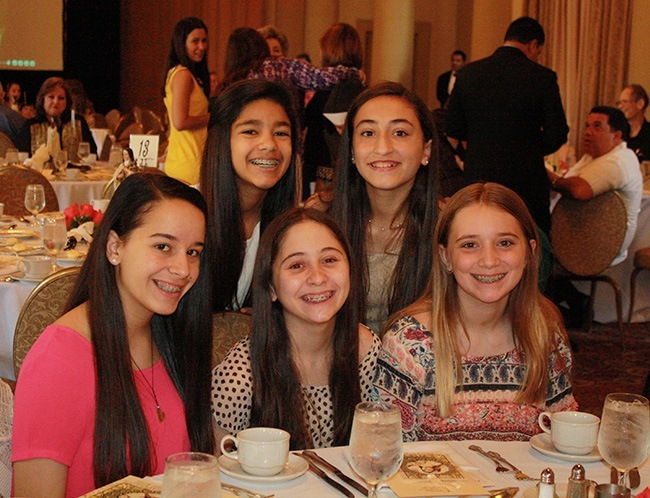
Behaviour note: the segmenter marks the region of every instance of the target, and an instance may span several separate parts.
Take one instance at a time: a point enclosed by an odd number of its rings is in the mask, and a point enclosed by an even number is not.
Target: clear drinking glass
[[[37,214],[45,208],[46,202],[43,184],[31,184],[26,187],[24,204],[26,209],[31,212],[34,218],[33,221],[33,225],[36,225],[36,220]]]
[[[90,146],[88,142],[79,142],[78,147],[77,153],[79,157],[79,159],[83,162],[85,162],[86,158],[90,155]]]
[[[403,459],[403,451],[401,419],[401,413],[398,407],[382,402],[363,402],[356,405],[350,439],[350,463],[354,471],[367,482],[369,491],[367,496],[376,498],[378,485],[391,477],[398,471]]]
[[[64,175],[67,168],[68,162],[68,153],[64,150],[60,150],[53,159],[55,168],[56,168],[56,172],[60,175]]]
[[[187,452],[170,455],[166,460],[162,489],[161,498],[193,498],[197,497],[214,498],[222,498],[221,487],[218,461],[215,456],[197,452]]]
[[[632,468],[640,466],[646,459],[650,451],[650,411],[648,399],[639,395],[627,393],[614,393],[607,395],[603,409],[598,437],[598,449],[604,460],[619,471],[619,484],[629,488],[628,473]]]
[[[56,263],[56,259],[59,251],[65,247],[67,240],[67,230],[63,214],[45,217],[43,225],[43,244],[48,249],[52,266],[52,272],[57,271],[58,267]]]

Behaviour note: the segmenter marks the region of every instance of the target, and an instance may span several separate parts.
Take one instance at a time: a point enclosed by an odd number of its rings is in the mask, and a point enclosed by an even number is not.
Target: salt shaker
[[[541,472],[540,481],[538,485],[538,498],[554,498],[555,494],[555,481],[554,473],[551,468],[546,468]]]
[[[585,470],[583,466],[577,463],[572,469],[568,482],[568,485],[566,498],[587,498],[587,494],[588,482],[585,478]]]

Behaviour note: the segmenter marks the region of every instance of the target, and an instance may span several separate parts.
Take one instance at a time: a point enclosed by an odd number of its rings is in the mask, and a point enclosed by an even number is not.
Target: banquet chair
[[[145,134],[141,123],[133,122],[125,127],[120,129],[118,134],[117,130],[115,135],[116,139],[116,144],[120,146],[123,149],[129,146],[130,141],[130,137],[132,134],[136,134],[140,135]]]
[[[634,269],[631,275],[630,282],[630,300],[628,316],[628,323],[631,322],[633,314],[635,297],[637,275],[643,270],[650,270],[650,247],[645,247],[637,250],[634,255]]]
[[[4,203],[4,214],[14,216],[26,216],[31,214],[24,206],[25,191],[28,184],[39,184],[43,185],[45,193],[47,211],[59,211],[59,205],[56,193],[48,180],[41,173],[24,166],[19,165],[13,166],[0,167],[0,202]]]
[[[158,115],[149,109],[141,110],[141,114],[140,121],[143,127],[145,134],[150,134],[155,135],[164,134],[164,127],[162,122]]]
[[[0,133],[0,157],[4,158],[6,154],[6,150],[9,148],[15,148],[15,146],[10,138],[5,134],[1,132]]]
[[[94,122],[92,128],[102,128],[107,129],[108,125],[107,120],[105,116],[99,113],[95,113],[92,117]]]
[[[218,365],[237,342],[244,338],[250,333],[252,316],[239,312],[229,311],[213,314],[213,337],[212,366],[213,368]]]
[[[11,458],[11,449],[14,399],[13,392],[11,385],[3,380],[0,380],[0,497],[5,497],[9,498],[11,495],[12,471]]]
[[[80,267],[71,267],[59,271],[47,277],[31,292],[23,306],[17,320],[13,342],[13,354],[14,372],[17,380],[25,357],[34,343],[46,327],[58,319],[63,313],[67,301],[73,289]]]
[[[563,195],[552,214],[551,242],[556,264],[554,271],[556,275],[567,277],[571,280],[591,282],[588,310],[589,316],[588,331],[591,330],[594,300],[597,282],[605,282],[611,285],[614,291],[617,315],[617,324],[622,337],[623,332],[621,288],[617,281],[604,273],[618,254],[625,237],[627,225],[626,207],[617,192],[609,191],[586,201],[579,201]]]

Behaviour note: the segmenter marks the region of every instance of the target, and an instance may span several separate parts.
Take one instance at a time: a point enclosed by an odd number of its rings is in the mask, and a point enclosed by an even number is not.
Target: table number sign
[[[138,135],[132,134],[130,137],[130,141],[129,146],[133,152],[135,161],[138,166],[145,167],[152,167],[157,168],[159,144],[159,135]]]

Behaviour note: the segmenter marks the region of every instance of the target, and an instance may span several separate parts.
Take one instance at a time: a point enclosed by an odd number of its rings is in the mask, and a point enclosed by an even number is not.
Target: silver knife
[[[349,477],[336,467],[324,459],[313,451],[306,450],[303,451],[303,455],[310,459],[313,459],[323,467],[336,475],[341,480],[360,492],[365,496],[366,496],[368,492],[367,488],[352,478]]]
[[[345,496],[349,498],[355,498],[353,493],[342,485],[331,478],[322,470],[314,465],[310,459],[301,454],[298,455],[302,456],[309,465],[309,470],[315,474],[321,479],[341,493]]]

